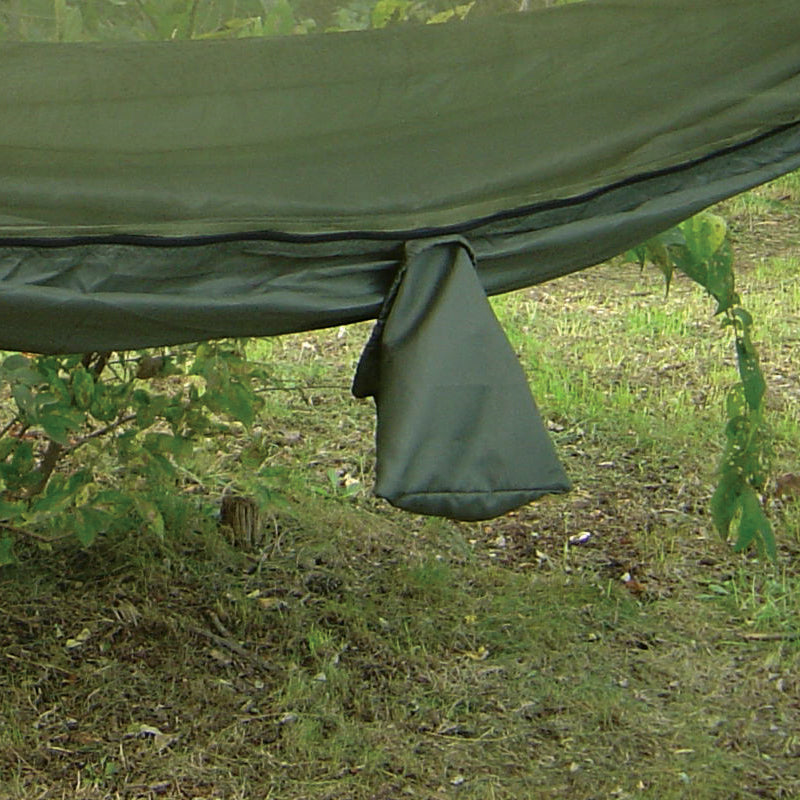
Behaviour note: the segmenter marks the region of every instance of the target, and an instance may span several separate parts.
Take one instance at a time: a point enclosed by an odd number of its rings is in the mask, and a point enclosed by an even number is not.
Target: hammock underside
[[[409,510],[471,520],[494,516],[540,495],[569,488],[520,369],[486,302],[486,295],[528,286],[590,266],[639,243],[715,202],[800,167],[800,18],[795,0],[600,0],[538,12],[454,24],[282,39],[134,44],[5,44],[0,52],[0,348],[55,353],[136,348],[233,336],[263,336],[379,318],[376,333],[362,360],[356,392],[375,397],[378,410],[378,493]]]

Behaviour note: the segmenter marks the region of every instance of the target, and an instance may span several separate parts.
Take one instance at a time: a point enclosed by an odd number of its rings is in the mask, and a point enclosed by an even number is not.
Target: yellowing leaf
[[[698,214],[681,224],[680,227],[685,237],[687,246],[695,258],[700,261],[707,261],[719,248],[727,236],[727,224],[723,218],[709,212],[703,212]]]

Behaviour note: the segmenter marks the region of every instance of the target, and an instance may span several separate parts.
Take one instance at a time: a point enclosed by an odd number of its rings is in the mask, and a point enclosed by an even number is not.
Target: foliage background
[[[314,32],[359,30],[401,22],[446,22],[477,15],[503,13],[562,4],[576,0],[476,0],[466,3],[454,3],[447,0],[354,0],[346,4],[333,0],[176,0],[82,0],[78,2],[63,0],[5,0],[0,7],[0,35],[13,39],[44,41],[121,40],[157,40],[299,34]]]

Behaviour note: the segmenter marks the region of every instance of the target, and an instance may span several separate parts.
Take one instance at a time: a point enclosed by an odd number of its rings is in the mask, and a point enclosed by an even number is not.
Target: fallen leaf
[[[631,578],[625,582],[625,586],[631,593],[635,595],[639,595],[643,594],[646,590],[646,586],[635,579]]]
[[[163,736],[164,734],[157,727],[144,723],[133,723],[126,728],[125,736],[126,738]]]
[[[796,473],[784,473],[776,478],[776,482],[775,497],[782,500],[791,499],[797,499],[800,495],[800,474]]]
[[[486,647],[481,645],[476,651],[467,651],[466,654],[470,659],[477,661],[483,661],[487,659],[490,655],[489,651]]]
[[[154,735],[154,743],[156,750],[160,753],[169,748],[178,741],[178,736],[173,734],[166,734],[158,732],[160,733]]]
[[[280,598],[276,597],[258,597],[257,600],[260,606],[266,610],[272,611],[277,610],[282,610],[288,608],[288,604]]]
[[[66,646],[69,649],[75,649],[85,644],[91,636],[91,632],[88,628],[84,628],[76,637],[67,639]]]

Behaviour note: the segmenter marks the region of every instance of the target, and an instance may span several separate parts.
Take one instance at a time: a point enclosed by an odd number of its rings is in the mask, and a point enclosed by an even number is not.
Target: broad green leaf
[[[256,395],[248,388],[237,380],[228,380],[224,382],[217,380],[218,376],[214,375],[211,380],[207,375],[207,390],[202,396],[202,400],[208,409],[215,413],[229,416],[250,427],[254,421],[256,409],[260,402]]]
[[[742,385],[736,385],[727,393],[726,400],[726,413],[730,424],[746,416],[748,408]]]
[[[4,372],[9,372],[21,370],[30,367],[31,363],[31,359],[26,356],[19,354],[13,354],[4,360],[0,369]]]
[[[120,407],[118,403],[109,391],[104,383],[98,382],[95,386],[93,399],[90,408],[90,412],[95,419],[106,422],[110,422],[116,419],[120,411]]]
[[[134,410],[136,414],[136,424],[141,429],[146,429],[153,425],[158,414],[158,407],[152,396],[146,391],[142,389],[136,389],[132,394],[131,399]]]
[[[251,427],[255,416],[255,411],[256,397],[248,388],[237,382],[230,384],[220,399],[223,405],[224,410],[233,418],[241,422],[247,427]]]
[[[185,431],[192,435],[200,434],[204,434],[210,430],[213,426],[211,419],[205,414],[203,409],[189,405],[182,420]],[[193,402],[198,402],[196,397]]]
[[[123,462],[127,462],[134,458],[137,451],[138,445],[137,436],[139,431],[131,429],[118,434],[114,439],[114,445],[116,449],[116,456]]]
[[[709,212],[703,212],[687,220],[679,226],[685,237],[686,244],[692,255],[697,262],[708,262],[717,251],[725,240],[727,233],[727,224],[723,218]]]
[[[185,419],[187,409],[179,399],[172,399],[163,411],[164,418],[170,423],[174,430],[177,430],[179,425]]]
[[[740,477],[730,472],[723,472],[710,501],[710,508],[714,524],[721,538],[725,541],[729,534],[732,521],[739,508],[742,489],[742,483]]]
[[[134,496],[129,490],[105,489],[96,493],[91,500],[91,507],[95,513],[102,515],[104,522],[101,530],[130,530],[130,513],[134,506]]]
[[[143,441],[143,445],[151,454],[166,455],[172,455],[178,458],[185,457],[192,454],[192,445],[190,441],[182,437],[176,436],[170,434],[150,433],[145,435]]]
[[[17,440],[13,438],[7,437],[0,440],[0,462],[5,461],[6,458],[13,452],[17,445]]]
[[[705,288],[714,298],[717,302],[716,315],[726,311],[740,301],[735,291],[733,268],[733,257],[731,247],[727,242],[723,242],[708,260],[707,264]]]
[[[766,383],[761,370],[756,352],[747,335],[743,335],[736,338],[736,348],[739,372],[741,377],[745,398],[750,409],[755,410],[759,408],[766,389]]]
[[[38,386],[42,381],[42,377],[31,359],[25,356],[15,354],[5,359],[0,367],[0,379],[6,381],[10,384],[22,384],[28,386]]]
[[[72,505],[76,497],[86,486],[92,482],[93,478],[90,470],[82,470],[68,477],[58,474],[52,476],[44,492],[33,500],[30,510],[33,513],[60,513]]]
[[[69,434],[80,429],[85,421],[85,414],[75,409],[60,407],[56,406],[41,414],[38,421],[49,438],[63,445],[69,445]]]
[[[673,247],[671,251],[673,255],[675,265],[678,268],[691,279],[705,288],[708,280],[707,275],[708,269],[706,261],[697,259],[691,250],[685,245]]]
[[[34,394],[28,386],[21,384],[14,384],[11,388],[12,395],[17,405],[19,411],[29,423],[35,423],[37,407]]]
[[[16,564],[18,560],[14,554],[13,550],[14,540],[8,536],[0,537],[0,567],[5,566],[10,566]]]
[[[37,399],[41,406],[49,402],[61,403],[66,405],[70,405],[72,401],[71,393],[67,385],[58,373],[56,369],[41,371],[46,384],[46,391],[41,392]]]
[[[382,28],[394,21],[402,21],[408,19],[408,11],[411,4],[408,0],[378,0],[371,12],[371,23],[373,28]]]
[[[625,262],[630,262],[637,263],[641,269],[644,267],[647,261],[648,255],[647,249],[645,245],[641,245],[626,251],[623,257]]]
[[[1,520],[7,523],[19,519],[26,510],[26,504],[20,501],[12,502],[6,500],[0,499],[0,520]]]
[[[174,480],[177,476],[177,469],[170,459],[160,453],[152,452],[143,447],[143,451],[147,454],[144,470],[147,475],[148,479],[153,481],[154,485],[162,481],[169,481]]]
[[[646,255],[652,262],[664,275],[666,288],[666,292],[668,295],[673,276],[674,262],[663,240],[659,237],[655,237],[647,242],[645,246]]]
[[[123,491],[116,489],[103,489],[95,495],[92,502],[95,507],[101,507],[107,511],[113,513],[125,513],[130,507],[133,501],[130,495]]]
[[[145,523],[160,537],[164,536],[165,529],[163,517],[157,506],[151,501],[142,496],[138,495],[134,499],[134,505],[138,514]]]
[[[31,472],[34,467],[34,456],[33,445],[27,441],[20,441],[15,449],[10,465],[11,469],[19,475],[24,476]]]
[[[74,533],[82,546],[87,547],[94,543],[98,533],[104,530],[108,526],[109,518],[107,514],[97,509],[89,507],[83,507],[75,510],[73,526]]]
[[[75,354],[71,355],[60,357],[60,368],[65,372],[69,372],[78,365],[82,363],[83,356],[79,354]]]
[[[754,542],[759,548],[764,550],[770,559],[775,561],[777,557],[777,549],[771,526],[764,512],[758,497],[752,489],[746,487],[741,496],[741,518],[739,524],[738,537],[733,549],[737,552],[743,551]]]
[[[69,504],[70,494],[65,477],[59,474],[55,474],[51,478],[43,494],[35,498],[31,504],[30,509],[31,514],[46,513],[61,511]]]
[[[91,373],[81,365],[72,372],[72,388],[76,406],[82,410],[87,410],[90,408],[94,398],[94,393],[95,381]]]

